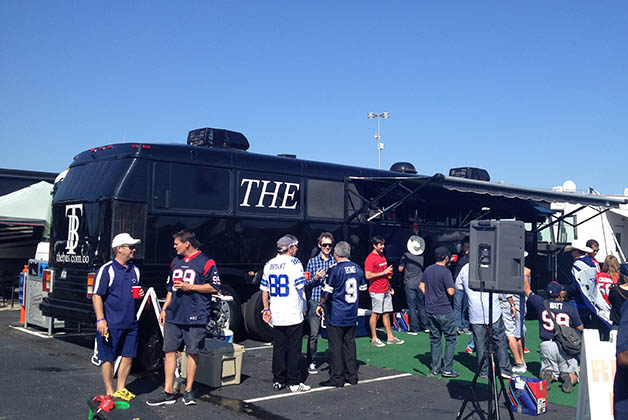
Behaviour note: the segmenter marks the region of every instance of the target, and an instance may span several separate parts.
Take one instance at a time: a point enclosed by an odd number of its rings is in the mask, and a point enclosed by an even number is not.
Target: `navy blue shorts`
[[[200,350],[204,350],[204,343],[207,335],[205,325],[182,325],[166,322],[164,326],[164,338],[163,351],[166,353],[176,352],[181,350],[184,343],[186,347],[186,353],[191,354],[198,354]]]
[[[109,328],[109,339],[107,340],[97,332],[96,335],[98,355],[99,360],[107,362],[114,362],[118,356],[135,358],[137,351],[138,332],[137,327],[132,329],[119,329]]]

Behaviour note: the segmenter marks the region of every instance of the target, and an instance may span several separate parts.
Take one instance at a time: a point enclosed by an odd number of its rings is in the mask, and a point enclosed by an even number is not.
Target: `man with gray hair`
[[[349,260],[351,248],[347,242],[341,241],[334,247],[334,254],[337,264],[330,268],[323,287],[323,296],[317,310],[318,316],[326,315],[329,348],[331,355],[330,377],[327,381],[321,382],[320,386],[328,386],[343,387],[346,382],[353,385],[358,383],[355,340],[355,336],[358,307],[359,290],[366,290],[366,280],[363,270],[356,264]]]
[[[288,386],[291,392],[307,392],[311,387],[302,383],[299,376],[298,365],[301,356],[302,324],[306,310],[306,303],[304,290],[305,282],[302,264],[296,256],[298,249],[298,239],[292,235],[284,235],[277,242],[277,255],[266,263],[260,285],[263,304],[262,316],[264,321],[273,327],[273,357],[272,361],[273,383],[273,388],[278,391]]]

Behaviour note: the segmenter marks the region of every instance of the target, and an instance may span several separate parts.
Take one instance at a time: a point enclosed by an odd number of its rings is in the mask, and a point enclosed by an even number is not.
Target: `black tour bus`
[[[296,235],[300,242],[299,257],[305,265],[316,248],[316,239],[323,230],[352,243],[352,260],[361,264],[371,249],[370,237],[378,233],[387,239],[386,255],[394,263],[404,253],[408,236],[417,231],[427,242],[426,263],[430,263],[430,250],[444,243],[452,249],[468,232],[469,220],[480,217],[488,201],[496,215],[500,207],[496,197],[482,194],[472,198],[467,193],[450,190],[445,196],[436,188],[420,190],[432,182],[432,187],[442,185],[443,176],[417,177],[411,165],[392,166],[403,173],[302,160],[289,156],[269,156],[247,152],[248,142],[242,134],[223,130],[201,129],[190,132],[187,144],[122,143],[93,148],[76,155],[64,179],[55,186],[50,244],[51,294],[40,304],[44,315],[72,322],[92,324],[95,320],[91,300],[96,269],[111,258],[110,241],[116,233],[125,232],[142,239],[135,256],[145,286],[154,286],[161,298],[165,295],[165,284],[171,260],[175,254],[172,245],[172,233],[182,229],[192,229],[203,244],[201,248],[216,261],[225,293],[235,298],[224,309],[236,334],[245,332],[252,337],[268,340],[271,334],[260,316],[261,296],[258,290],[261,271],[265,262],[274,255],[276,239],[287,232]],[[537,222],[543,216],[524,200],[504,199],[502,216]],[[406,180],[397,186],[379,182],[401,176]],[[407,179],[421,181],[420,186],[406,183]]]

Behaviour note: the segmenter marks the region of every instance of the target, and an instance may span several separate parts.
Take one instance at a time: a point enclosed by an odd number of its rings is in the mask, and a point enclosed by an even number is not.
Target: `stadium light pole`
[[[374,136],[377,142],[378,156],[378,169],[381,169],[381,151],[383,150],[384,146],[383,142],[381,142],[381,131],[380,120],[381,118],[388,119],[389,117],[389,112],[378,113],[368,112],[368,119],[377,119],[377,132]]]

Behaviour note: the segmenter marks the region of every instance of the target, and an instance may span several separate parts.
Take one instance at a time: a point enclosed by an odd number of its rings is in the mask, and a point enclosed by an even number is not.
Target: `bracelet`
[[[97,320],[96,323],[97,324],[102,321],[105,321],[105,318],[101,318]]]
[[[166,311],[165,307],[164,309],[161,309],[161,312],[166,312]]]
[[[270,309],[263,309],[261,312],[262,314],[266,312],[270,312]]]

